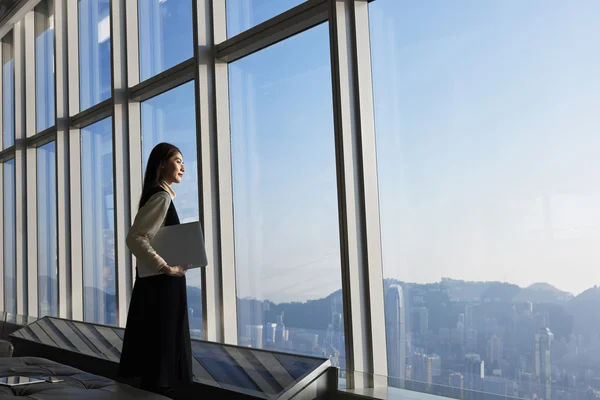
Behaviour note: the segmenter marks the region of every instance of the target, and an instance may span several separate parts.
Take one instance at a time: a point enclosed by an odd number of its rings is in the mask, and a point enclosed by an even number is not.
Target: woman
[[[170,266],[155,252],[150,243],[161,226],[180,224],[173,201],[175,194],[171,187],[172,183],[180,183],[185,170],[182,155],[178,148],[168,143],[159,143],[152,151],[148,160],[138,212],[126,240],[127,245],[137,259],[136,278],[131,298],[118,374],[120,378],[140,378],[140,388],[173,398],[176,387],[191,383],[192,377],[191,344],[187,308],[186,282],[185,275],[187,267],[177,266]]]

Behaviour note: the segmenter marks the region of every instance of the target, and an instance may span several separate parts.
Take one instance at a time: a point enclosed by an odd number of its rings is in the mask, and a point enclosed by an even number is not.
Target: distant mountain
[[[562,291],[547,283],[536,283],[524,288],[512,284],[500,282],[483,282],[456,280],[445,278],[441,282],[440,287],[447,292],[449,297],[452,301],[463,302],[474,302],[481,301],[525,303],[530,302],[535,303],[564,304],[572,299],[573,295],[567,292]]]
[[[566,293],[547,283],[543,282],[539,282],[531,285],[526,288],[527,289],[535,291],[545,291],[552,292],[557,294],[561,294]]]
[[[522,289],[518,286],[513,284],[497,282],[493,282],[484,292],[481,297],[483,301],[500,302],[504,302],[508,303],[513,302],[515,298],[519,293]]]
[[[267,300],[261,300],[245,298],[238,298],[238,323],[241,325],[255,325],[267,322],[273,323],[277,322],[277,317],[283,313],[284,317],[283,321],[287,328],[299,328],[325,331],[332,322],[333,313],[342,313],[343,306],[342,301],[342,291],[338,290],[324,298],[302,302],[281,303],[277,304]]]
[[[573,333],[578,334],[598,334],[600,331],[600,288],[595,286],[582,293],[571,300],[567,305],[567,312],[574,316],[574,320]]]
[[[464,302],[479,301],[482,297],[482,296],[490,286],[492,282],[475,282],[471,281],[455,280],[447,278],[443,278],[441,285],[447,292],[450,299],[460,302]]]
[[[559,304],[563,304],[573,299],[573,295],[570,293],[562,291],[547,283],[535,283],[526,288],[522,289],[519,294],[515,297],[514,302],[521,302],[544,303]]]

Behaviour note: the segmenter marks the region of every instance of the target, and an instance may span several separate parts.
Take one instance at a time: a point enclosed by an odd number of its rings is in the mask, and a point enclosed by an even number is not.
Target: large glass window
[[[185,165],[185,173],[182,183],[173,186],[176,196],[174,201],[181,223],[199,221],[198,194],[198,172],[196,145],[195,93],[193,80],[192,81],[145,101],[141,105],[142,131],[143,163],[144,170],[151,151],[155,145],[161,142],[168,142],[178,147],[182,152]],[[187,273],[189,314],[191,331],[194,337],[202,338],[202,304],[200,272],[197,268]]]
[[[307,0],[226,0],[227,26],[227,33],[228,37],[232,37],[288,10],[306,1]]]
[[[8,161],[3,164],[3,177],[4,181],[3,190],[3,230],[4,238],[3,242],[4,258],[3,262],[4,278],[4,312],[16,313],[16,258],[15,260],[16,247],[15,192],[15,164],[14,159]]]
[[[39,317],[49,315],[58,316],[58,282],[57,259],[57,200],[56,177],[56,146],[54,141],[37,149],[37,237],[38,283]]]
[[[110,33],[110,0],[79,0],[79,39],[80,73],[79,81],[80,87],[80,107],[82,111],[111,97],[111,86]]]
[[[600,291],[595,287],[600,281],[600,167],[597,149],[600,145],[600,81],[596,78],[600,67],[600,30],[596,19],[600,12],[599,2],[494,2],[377,0],[369,4],[379,181],[389,373],[397,381],[418,389],[437,384],[522,398],[563,399],[586,398],[600,373],[599,328],[597,319],[590,320],[600,304]]]
[[[81,173],[82,189],[83,269],[84,297],[84,321],[90,322],[115,325],[116,321],[115,249],[114,238],[113,162],[112,141],[112,118],[107,118],[81,130]]]
[[[12,30],[1,40],[2,62],[2,110],[3,144],[4,148],[8,148],[14,144],[15,132],[15,111],[14,75],[14,57],[13,32]]]
[[[140,64],[140,79],[143,81],[192,57],[193,53],[192,8],[192,0],[167,1],[163,0],[138,0],[139,12],[139,42]]]
[[[330,357],[335,365],[345,366],[345,361],[337,196],[328,25],[323,24],[240,60],[230,65],[230,102],[234,203],[235,241],[238,307],[238,336],[240,345]]]
[[[36,77],[36,127],[38,133],[54,125],[55,114],[54,79],[54,0],[44,0],[35,7],[35,45]]]

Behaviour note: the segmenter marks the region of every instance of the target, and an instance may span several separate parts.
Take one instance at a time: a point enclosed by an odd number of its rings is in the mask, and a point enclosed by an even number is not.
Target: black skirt
[[[118,374],[120,378],[140,378],[142,382],[150,382],[159,387],[173,387],[192,382],[192,355],[187,306],[186,277],[175,277],[162,274],[143,278],[136,278],[130,303]]]

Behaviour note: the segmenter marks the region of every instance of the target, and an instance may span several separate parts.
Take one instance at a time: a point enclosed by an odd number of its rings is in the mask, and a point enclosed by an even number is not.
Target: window
[[[81,156],[82,210],[84,218],[82,219],[84,306],[84,321],[89,322],[116,325],[116,295],[115,272],[113,172],[112,131],[112,118],[107,118],[81,130]]]
[[[57,200],[56,177],[56,146],[54,141],[37,148],[37,236],[38,284],[39,316],[58,316],[58,293],[57,248]]]
[[[3,144],[4,148],[8,148],[14,144],[15,134],[15,114],[14,60],[13,32],[12,30],[1,40],[2,52],[2,104]]]
[[[227,24],[227,33],[228,37],[232,37],[240,33],[274,17],[306,1],[307,0],[226,0]]]
[[[182,152],[185,165],[185,174],[182,182],[172,188],[177,192],[174,203],[182,223],[195,221],[199,221],[198,194],[198,165],[196,147],[195,88],[193,80],[171,90],[141,103],[143,166],[144,171],[151,151],[156,144],[166,141],[178,147]],[[188,286],[188,297],[190,328],[194,337],[202,338],[202,305],[200,273],[200,269],[192,269],[186,275]]]
[[[193,56],[192,7],[192,0],[167,1],[163,0],[138,0],[139,12],[140,80],[143,81],[188,59]]]
[[[5,306],[3,311],[16,314],[16,260],[15,256],[16,250],[16,245],[15,196],[15,163],[13,159],[3,163],[3,176],[4,180],[3,195],[3,209],[4,257],[3,263],[4,271],[4,302]]]
[[[110,0],[79,0],[79,21],[80,91],[80,107],[82,111],[99,103],[111,97],[111,89],[110,28]]]
[[[142,133],[143,161],[143,170],[145,170],[147,160],[154,146],[161,142],[168,142],[176,146],[182,151],[185,165],[185,175],[183,181],[173,189],[178,193],[174,201],[181,223],[199,221],[198,196],[198,170],[196,148],[196,130],[194,81],[192,81],[141,103]]]
[[[46,0],[35,6],[35,50],[36,72],[36,127],[38,133],[53,126],[55,117],[54,76],[54,0]]]
[[[331,357],[333,364],[345,367],[338,214],[328,24],[323,24],[230,64],[230,104],[233,176],[235,241],[238,307],[238,336],[240,345],[305,354]]]
[[[395,382],[417,390],[435,384],[514,397],[551,399],[584,398],[591,378],[600,376],[596,360],[600,359],[597,344],[599,326],[587,317],[600,305],[600,292],[594,287],[600,280],[598,244],[600,240],[600,169],[598,165],[600,85],[598,80],[600,33],[597,22],[600,2],[462,2],[377,0],[369,4],[377,146],[389,373]]]

